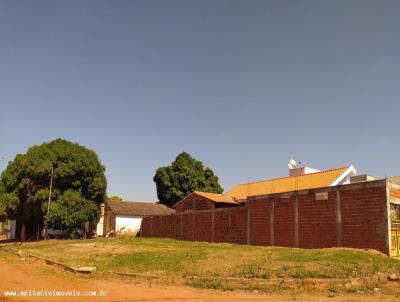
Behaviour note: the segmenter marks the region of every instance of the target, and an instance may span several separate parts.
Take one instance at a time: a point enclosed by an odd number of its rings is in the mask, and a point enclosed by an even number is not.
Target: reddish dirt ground
[[[166,286],[137,284],[132,281],[110,280],[101,280],[73,278],[43,274],[40,269],[44,267],[44,264],[32,263],[11,264],[4,261],[0,261],[0,301],[43,301],[47,302],[54,301],[60,302],[73,301],[110,301],[114,302],[133,301],[164,301],[193,302],[209,302],[214,301],[221,302],[242,301],[246,302],[255,301],[291,301],[295,300],[300,301],[376,301],[378,297],[329,297],[325,296],[295,297],[267,295],[238,292],[222,292],[207,290],[197,290],[192,288],[181,286]],[[85,291],[107,291],[108,295],[104,297],[4,297],[4,291],[23,291],[26,290],[50,290],[79,291],[82,293]],[[392,301],[389,297],[388,299],[379,297],[379,301]]]

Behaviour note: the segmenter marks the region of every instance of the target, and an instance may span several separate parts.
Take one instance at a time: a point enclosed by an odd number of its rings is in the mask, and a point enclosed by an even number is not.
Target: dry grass
[[[45,241],[36,243],[25,243],[17,248],[33,254],[53,259],[74,266],[96,266],[99,272],[118,271],[147,274],[172,275],[227,278],[225,277],[259,278],[267,279],[274,278],[324,278],[324,279],[371,276],[378,273],[400,272],[400,262],[377,252],[373,252],[351,249],[321,249],[317,250],[273,247],[259,247],[243,245],[179,241],[170,239],[116,238],[106,238],[108,239],[84,240]]]
[[[165,276],[164,283],[183,282],[191,287],[224,290],[247,290],[268,293],[280,293],[292,295],[315,293],[325,293],[331,295],[368,293],[370,295],[384,294],[390,297],[400,297],[400,287],[375,280],[376,276],[385,276],[390,272],[400,272],[400,261],[386,256],[378,252],[344,248],[320,249],[315,250],[277,247],[262,247],[243,245],[181,241],[169,239],[145,238],[105,238],[92,240],[54,240],[10,245],[14,249],[55,260],[73,266],[97,266],[97,273],[90,278],[120,278],[106,272],[115,271],[147,275],[158,275]],[[337,278],[360,278],[374,276],[373,279],[368,278],[357,287],[346,288],[345,284],[337,284]],[[15,261],[16,254],[9,258],[10,253],[2,253],[0,248],[0,257],[9,262]],[[59,270],[47,267],[46,274],[64,274]],[[374,291],[377,287],[381,288],[379,292]],[[177,280],[174,276],[184,277]],[[279,280],[287,280],[283,284]],[[293,279],[293,283],[287,282]],[[78,278],[89,278],[86,276]],[[245,278],[239,280],[234,278]]]

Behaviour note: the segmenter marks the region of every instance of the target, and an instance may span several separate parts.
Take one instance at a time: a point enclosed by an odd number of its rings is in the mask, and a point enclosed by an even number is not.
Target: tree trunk
[[[24,222],[21,222],[20,238],[20,241],[23,242],[26,240],[26,226]]]

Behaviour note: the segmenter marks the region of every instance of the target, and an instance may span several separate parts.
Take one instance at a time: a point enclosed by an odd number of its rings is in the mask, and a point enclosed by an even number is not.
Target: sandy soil
[[[122,301],[162,301],[209,302],[214,301],[221,302],[242,301],[246,302],[253,301],[291,301],[295,300],[300,301],[376,301],[378,297],[333,297],[321,296],[301,297],[290,297],[256,294],[237,292],[222,292],[207,290],[198,290],[182,286],[167,286],[138,284],[133,281],[109,280],[97,280],[56,276],[40,273],[45,264],[25,262],[23,263],[11,264],[0,260],[0,302],[11,301],[78,301]],[[25,290],[48,291],[54,290],[73,291],[80,291],[81,295],[86,291],[107,291],[107,296],[98,297],[4,297],[4,291],[27,291]],[[390,297],[387,299],[379,297],[379,301],[391,301]]]

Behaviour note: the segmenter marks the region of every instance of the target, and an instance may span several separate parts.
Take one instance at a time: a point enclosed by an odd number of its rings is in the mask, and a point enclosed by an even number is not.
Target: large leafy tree
[[[169,166],[158,168],[153,179],[156,184],[158,197],[160,202],[168,206],[172,206],[181,199],[194,191],[199,191],[215,193],[222,193],[223,189],[218,182],[218,178],[210,168],[204,166],[202,162],[195,159],[185,152],[183,152],[177,156],[174,162]]]
[[[99,212],[97,207],[95,203],[82,197],[82,195],[78,191],[70,190],[66,190],[60,197],[56,202],[51,204],[49,213],[47,217],[48,221],[57,222],[65,226],[69,234],[72,234],[74,227],[78,227],[83,228],[86,222],[97,222],[99,218]]]
[[[66,193],[75,192],[73,202],[79,199],[82,204],[91,203],[95,206],[104,200],[106,195],[106,179],[104,174],[105,168],[100,162],[95,152],[77,144],[61,139],[57,139],[50,142],[31,147],[26,154],[19,154],[8,165],[5,171],[1,174],[0,187],[3,187],[4,192],[0,197],[0,204],[10,219],[17,219],[21,225],[21,240],[25,240],[25,225],[43,225],[47,216],[47,223],[56,220],[72,223],[72,220],[65,219],[65,215],[73,215],[66,200]],[[52,181],[51,199],[52,205],[49,213],[47,213],[49,192]],[[86,221],[93,221],[93,213],[88,216]],[[58,212],[63,211],[63,215],[56,215],[51,211]],[[93,210],[93,206],[87,207]]]
[[[0,216],[4,216],[5,214],[5,206],[3,202],[3,198],[2,197],[5,192],[4,191],[4,187],[1,182],[0,180]]]
[[[114,201],[121,201],[124,199],[118,195],[114,195],[108,198],[111,200]]]

